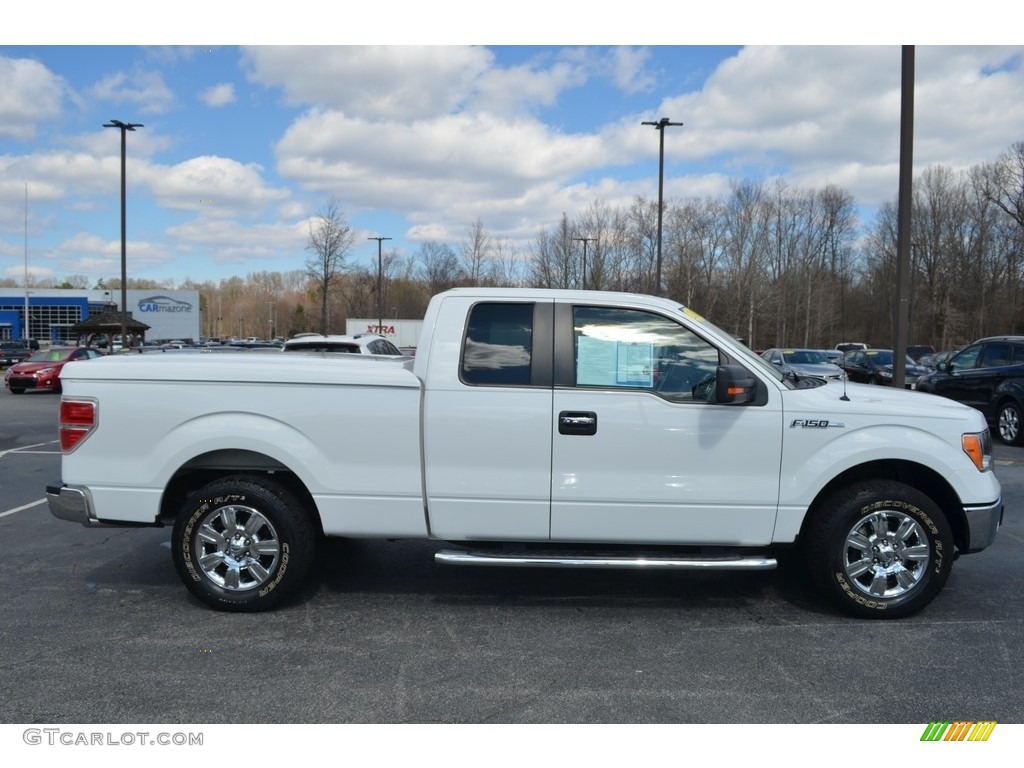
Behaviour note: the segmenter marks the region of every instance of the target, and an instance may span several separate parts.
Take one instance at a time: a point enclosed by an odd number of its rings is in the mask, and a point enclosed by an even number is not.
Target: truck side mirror
[[[743,367],[738,365],[723,365],[716,368],[716,383],[715,402],[721,404],[744,404],[753,401],[756,395],[757,379]]]

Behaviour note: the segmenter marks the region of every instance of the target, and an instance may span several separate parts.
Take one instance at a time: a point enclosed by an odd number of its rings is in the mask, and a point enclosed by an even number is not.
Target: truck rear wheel
[[[951,528],[941,510],[933,500],[906,484],[894,481],[865,481],[848,487],[831,496],[814,511],[804,543],[804,552],[810,574],[835,604],[850,613],[865,618],[899,618],[916,612],[928,605],[943,587],[952,568],[954,546]]]
[[[194,595],[209,606],[223,611],[254,612],[272,608],[297,590],[309,571],[314,551],[314,533],[311,521],[301,506],[285,488],[261,476],[237,475],[214,481],[188,497],[175,523],[172,540],[173,559],[179,576]]]

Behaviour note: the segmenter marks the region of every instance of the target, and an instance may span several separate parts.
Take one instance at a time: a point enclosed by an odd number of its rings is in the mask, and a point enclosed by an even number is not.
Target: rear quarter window
[[[474,306],[471,311],[464,340],[460,376],[466,384],[528,386],[531,382],[534,304],[482,303]]]

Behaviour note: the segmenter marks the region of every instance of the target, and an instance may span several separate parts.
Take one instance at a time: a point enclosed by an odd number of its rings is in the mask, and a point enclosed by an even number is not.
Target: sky
[[[375,15],[343,24],[299,0],[288,8],[304,12],[301,25],[275,18],[241,28],[230,18],[211,17],[198,27],[206,40],[194,41],[202,4],[183,2],[175,19],[143,15],[122,27],[96,23],[96,13],[115,20],[124,8],[107,2],[72,5],[64,16],[47,4],[0,32],[0,277],[23,282],[27,262],[32,280],[56,281],[83,274],[90,283],[120,275],[120,130],[103,127],[113,119],[142,125],[126,136],[128,276],[160,281],[215,281],[256,272],[302,269],[311,217],[335,200],[356,235],[349,263],[376,266],[378,236],[385,252],[409,258],[428,240],[458,248],[478,220],[490,236],[524,253],[542,230],[597,203],[626,208],[635,197],[657,200],[659,133],[643,121],[672,120],[664,135],[665,200],[727,195],[732,180],[783,181],[796,189],[840,185],[854,196],[867,221],[877,206],[896,199],[900,146],[901,33],[865,35],[847,42],[813,32],[798,38],[779,27],[686,14],[691,23],[723,30],[706,36],[652,23],[652,3],[644,17],[581,26],[533,1],[517,5],[521,17],[549,22],[528,27],[522,22],[427,31],[421,4],[392,3]],[[956,44],[960,22],[913,36],[933,41],[915,45],[915,169],[941,164],[956,170],[995,160],[1024,136],[1024,46],[987,42],[965,21],[967,35],[981,44]],[[728,45],[729,38],[757,44]]]

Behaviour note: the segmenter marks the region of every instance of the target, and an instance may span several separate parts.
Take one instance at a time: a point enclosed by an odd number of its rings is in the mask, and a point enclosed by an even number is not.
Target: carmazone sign
[[[150,330],[146,332],[146,339],[179,340],[198,339],[200,331],[199,291],[169,291],[156,289],[147,291],[135,290],[128,290],[128,310],[132,313],[132,317],[150,326]]]

